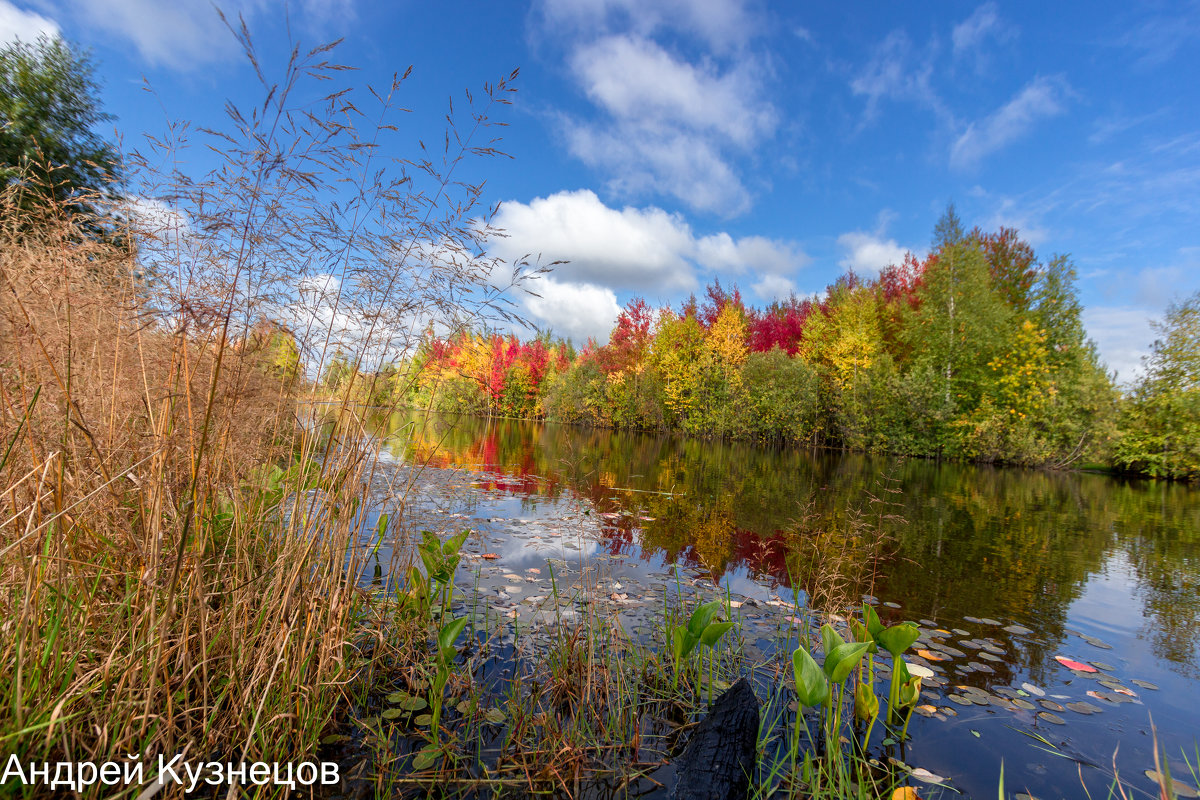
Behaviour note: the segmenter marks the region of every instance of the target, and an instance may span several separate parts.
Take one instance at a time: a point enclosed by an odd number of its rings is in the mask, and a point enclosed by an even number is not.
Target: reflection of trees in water
[[[933,616],[949,624],[965,615],[1020,620],[1042,631],[1046,645],[1011,642],[1014,657],[1034,669],[1048,661],[1062,639],[1068,608],[1118,547],[1128,555],[1147,619],[1147,635],[1157,656],[1195,670],[1200,621],[1200,495],[1182,486],[1124,481],[1098,475],[1043,472],[789,449],[503,420],[461,418],[418,426],[426,456],[435,450],[448,466],[481,466],[513,476],[503,487],[516,494],[559,496],[566,487],[593,500],[601,511],[630,512],[603,524],[617,550],[637,540],[645,552],[698,566],[718,577],[735,565],[787,584],[791,575],[808,592],[823,550],[845,570],[839,578],[857,589],[866,555],[854,542],[854,515],[870,515],[870,498],[881,494],[881,475],[888,475],[902,491],[890,497],[905,523],[895,526],[897,548],[884,561],[877,595],[900,602],[915,615]]]

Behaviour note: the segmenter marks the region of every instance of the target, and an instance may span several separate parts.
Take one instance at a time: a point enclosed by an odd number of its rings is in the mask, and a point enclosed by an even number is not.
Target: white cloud
[[[180,69],[188,69],[228,59],[237,55],[239,47],[234,36],[219,17],[213,3],[208,0],[91,0],[81,3],[68,0],[52,0],[63,15],[69,13],[83,23],[116,38],[129,41],[148,63]],[[292,22],[310,27],[341,23],[353,16],[353,0],[302,0]],[[251,26],[255,17],[270,14],[282,21],[287,5],[279,0],[227,0],[219,6],[233,25],[241,14]]]
[[[766,97],[765,84],[771,73],[769,58],[750,46],[763,28],[744,0],[540,0],[534,20],[547,45],[563,51],[568,74],[592,104],[591,113],[560,114],[560,126],[568,152],[605,176],[608,191],[619,196],[659,195],[672,197],[691,209],[728,216],[744,213],[751,205],[751,196],[741,177],[739,161],[777,131],[778,111]]]
[[[1152,315],[1145,310],[1127,307],[1093,307],[1084,309],[1082,317],[1088,334],[1096,343],[1102,359],[1110,369],[1116,371],[1120,382],[1131,383],[1141,374],[1142,357],[1148,353],[1150,345],[1155,337],[1151,327]]]
[[[576,50],[571,60],[573,70],[588,96],[615,118],[643,125],[651,121],[685,126],[696,131],[709,131],[744,147],[772,129],[775,115],[771,107],[757,99],[757,79],[749,62],[743,62],[721,74],[710,63],[698,66],[677,59],[651,40],[626,36],[610,36]]]
[[[932,43],[926,53],[918,53],[905,32],[898,30],[890,33],[879,46],[874,49],[875,54],[865,67],[850,83],[853,94],[866,97],[865,121],[875,119],[881,100],[906,101],[915,102],[931,109],[941,117],[949,118],[950,114],[931,85],[936,48]]]
[[[742,0],[544,0],[541,5],[544,19],[549,34],[559,36],[568,33],[576,35],[591,35],[626,29],[644,37],[667,28],[683,30],[699,38],[712,49],[721,52],[744,46],[759,28],[759,23]]]
[[[0,45],[19,39],[27,43],[35,43],[42,34],[52,38],[59,35],[60,29],[55,21],[32,11],[20,9],[8,0],[0,0]]]
[[[1063,98],[1067,91],[1064,81],[1060,78],[1038,77],[1029,83],[1010,101],[987,118],[977,123],[971,123],[960,137],[953,144],[950,155],[950,165],[957,169],[968,169],[974,167],[984,158],[1027,134],[1039,119],[1054,116],[1063,111]]]
[[[619,290],[654,290],[671,293],[695,289],[701,272],[725,278],[742,275],[758,280],[763,274],[784,275],[804,266],[810,259],[795,243],[755,236],[735,238],[724,232],[698,237],[682,217],[655,207],[614,209],[607,206],[590,190],[560,193],[525,204],[517,202],[503,204],[493,223],[508,235],[489,242],[489,253],[511,263],[529,254],[545,262],[563,260],[570,262],[555,268],[554,278],[563,283],[579,283]]]
[[[564,126],[568,148],[576,157],[615,176],[609,183],[610,189],[625,195],[649,192],[671,195],[693,209],[735,215],[749,208],[750,197],[732,165],[730,152],[746,150],[772,134],[778,121],[774,107],[761,97],[761,67],[751,58],[739,58],[723,70],[708,60],[695,64],[679,58],[651,40],[635,35],[613,35],[577,45],[569,60],[572,74],[586,95],[605,116],[596,120],[568,119]]]
[[[1000,19],[995,2],[988,2],[979,6],[966,20],[955,26],[952,32],[953,53],[956,58],[971,56],[975,59],[977,68],[982,69],[986,62],[983,46],[988,36],[1002,42],[1014,36],[1014,30]]]
[[[768,302],[785,299],[797,291],[796,284],[791,280],[782,276],[769,274],[752,284],[751,288],[762,300]]]
[[[843,269],[850,270],[861,276],[871,276],[877,274],[887,266],[901,264],[908,249],[902,247],[893,239],[886,239],[879,233],[870,233],[855,231],[841,234],[836,242],[845,253],[839,264]]]
[[[606,342],[620,310],[613,290],[586,283],[562,283],[549,276],[542,276],[527,287],[540,296],[526,296],[524,303],[529,316],[543,328],[549,328],[557,335],[569,337],[575,342],[581,344],[594,337],[598,342]]]

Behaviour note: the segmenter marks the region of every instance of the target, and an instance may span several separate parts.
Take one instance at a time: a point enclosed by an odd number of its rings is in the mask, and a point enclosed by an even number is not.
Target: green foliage
[[[98,194],[111,193],[120,176],[115,148],[95,132],[96,126],[112,118],[100,109],[98,87],[88,55],[76,52],[62,39],[43,37],[31,45],[18,40],[0,47],[0,188],[16,181],[22,185],[19,207],[26,210],[45,209],[53,206],[73,212],[95,213]]]
[[[1121,415],[1120,436],[1116,452],[1116,463],[1127,469],[1158,477],[1200,481],[1200,291],[1185,300],[1171,305],[1164,320],[1154,326],[1158,336],[1144,365],[1145,371]]]
[[[715,600],[697,607],[686,624],[675,626],[671,631],[671,647],[675,668],[673,677],[674,685],[678,685],[679,676],[683,668],[684,660],[690,657],[698,644],[713,649],[719,640],[735,625],[731,622],[712,622],[713,618],[722,608],[721,601]]]

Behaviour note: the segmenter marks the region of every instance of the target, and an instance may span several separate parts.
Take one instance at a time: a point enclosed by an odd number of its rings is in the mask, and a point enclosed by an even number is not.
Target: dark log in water
[[[676,778],[671,797],[675,800],[744,800],[748,797],[750,780],[756,766],[756,749],[759,726],[759,703],[748,681],[743,677],[719,697],[693,734],[676,765]]]

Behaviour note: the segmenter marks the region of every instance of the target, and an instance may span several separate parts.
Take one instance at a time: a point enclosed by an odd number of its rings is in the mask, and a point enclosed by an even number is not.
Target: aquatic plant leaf
[[[675,661],[678,662],[691,653],[695,645],[698,640],[690,636],[689,632],[686,626],[681,625],[673,628],[672,635],[672,651]]]
[[[418,726],[428,726],[432,724],[432,714],[422,714],[414,718],[414,724]]]
[[[896,659],[920,638],[920,632],[917,626],[909,622],[905,622],[887,628],[878,635],[878,643]]]
[[[466,529],[453,536],[448,538],[441,546],[442,554],[446,556],[454,556],[458,554],[466,540],[471,533],[471,529]]]
[[[822,705],[828,700],[830,689],[828,680],[822,670],[805,648],[801,645],[793,654],[793,663],[797,696],[802,705],[812,707]]]
[[[423,710],[428,707],[428,702],[422,697],[409,695],[396,704],[403,710],[409,712],[414,712]]]
[[[873,654],[878,651],[878,646],[868,628],[862,623],[853,618],[849,620],[849,625],[855,641],[869,643],[868,652]]]
[[[700,638],[701,643],[710,648],[714,646],[727,631],[734,627],[734,622],[721,622],[717,623],[710,623],[704,630]]]
[[[385,534],[388,526],[389,516],[387,513],[380,513],[377,523],[377,533],[382,538]]]
[[[688,633],[699,640],[705,629],[711,623],[713,616],[721,609],[721,601],[715,600],[698,607],[693,613],[687,625]]]
[[[1063,656],[1055,656],[1055,660],[1069,669],[1087,673],[1094,673],[1098,671],[1095,667],[1085,663],[1073,660]]]
[[[884,631],[885,627],[882,623],[876,611],[870,604],[864,603],[864,618],[868,632],[874,638]]]
[[[433,766],[441,752],[435,749],[426,749],[417,753],[413,759],[412,765],[414,770],[424,770]]]
[[[447,663],[452,660],[455,654],[454,644],[468,621],[468,617],[459,617],[452,620],[440,629],[438,636],[439,656],[443,662]]]
[[[879,700],[873,689],[871,684],[859,681],[856,686],[854,701],[855,718],[864,721],[869,721],[878,716],[880,705]]]
[[[845,643],[843,639],[833,627],[828,624],[823,624],[820,630],[824,652],[828,659],[828,654],[832,652],[836,647]]]
[[[397,719],[405,713],[404,711],[398,708],[394,708],[390,709],[387,709],[382,712],[380,716],[384,719],[391,720]]]
[[[823,669],[832,684],[836,685],[845,681],[853,669],[865,654],[868,646],[866,643],[844,643],[835,647],[832,652],[826,653]]]
[[[506,720],[506,716],[503,711],[498,708],[489,708],[484,714],[484,719],[489,723],[497,725],[504,723]]]

